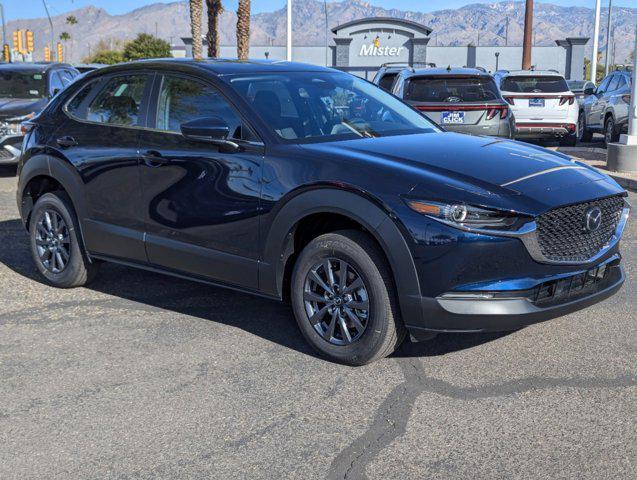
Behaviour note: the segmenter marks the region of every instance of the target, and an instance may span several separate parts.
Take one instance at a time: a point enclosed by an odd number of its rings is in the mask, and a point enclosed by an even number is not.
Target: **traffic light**
[[[13,50],[19,53],[21,48],[21,31],[17,30],[13,32]]]
[[[58,42],[57,45],[57,61],[59,62],[63,62],[64,60],[64,55],[62,43]]]
[[[49,46],[45,46],[44,51],[44,59],[46,62],[50,62],[52,61],[51,56],[51,50]]]
[[[31,30],[26,30],[26,49],[27,53],[32,53],[34,50],[34,34]]]
[[[11,61],[11,55],[10,48],[8,44],[4,44],[3,47],[3,61],[8,63],[9,62]]]

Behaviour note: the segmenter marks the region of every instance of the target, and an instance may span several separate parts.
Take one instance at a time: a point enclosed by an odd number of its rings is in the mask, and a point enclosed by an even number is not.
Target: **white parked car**
[[[575,96],[568,86],[563,76],[554,71],[544,71],[522,70],[520,71],[498,71],[495,76],[503,97],[510,105],[516,121],[516,138],[543,139],[541,138],[558,139],[561,145],[574,146],[577,140],[578,106]]]

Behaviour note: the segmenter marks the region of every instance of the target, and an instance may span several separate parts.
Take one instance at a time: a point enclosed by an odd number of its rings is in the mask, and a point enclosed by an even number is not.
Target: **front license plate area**
[[[453,125],[464,124],[465,120],[465,112],[461,111],[446,111],[441,113],[441,124],[449,124]]]

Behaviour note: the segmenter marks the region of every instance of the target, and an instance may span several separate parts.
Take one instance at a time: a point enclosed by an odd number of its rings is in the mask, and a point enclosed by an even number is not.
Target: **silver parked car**
[[[632,72],[628,70],[619,70],[613,72],[603,79],[599,86],[594,89],[590,88],[584,92],[588,95],[580,104],[580,109],[578,121],[578,131],[580,141],[587,142],[591,140],[593,133],[603,133],[605,144],[616,142],[620,134],[627,131],[629,109],[631,98]]]
[[[515,131],[515,122],[508,103],[502,97],[492,76],[480,69],[468,68],[449,68],[406,69],[400,72],[393,84],[393,93],[420,111],[431,120],[442,126],[447,130],[474,135],[483,135],[513,138]]]

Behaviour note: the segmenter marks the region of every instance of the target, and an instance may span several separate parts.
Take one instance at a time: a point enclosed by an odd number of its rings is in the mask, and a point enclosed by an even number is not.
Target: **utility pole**
[[[600,17],[601,15],[601,0],[596,0],[596,4],[594,26],[593,49],[593,53],[591,61],[591,72],[590,81],[596,84],[596,76],[598,60],[599,42]]]
[[[292,0],[287,0],[287,61],[292,61]]]
[[[329,52],[328,41],[328,15],[327,4],[327,0],[324,0],[324,4],[325,24],[325,63],[327,68],[329,66],[328,57]]]
[[[506,16],[505,31],[505,46],[508,46],[508,42],[509,26],[509,16]],[[602,1],[600,0],[599,0],[597,1]]]
[[[612,16],[612,0],[609,0],[608,18],[607,23],[607,28],[606,51],[605,72],[605,76],[608,75],[610,67],[610,44],[611,34],[612,22],[611,24]]]
[[[7,44],[6,33],[5,17],[4,12],[4,8],[2,4],[0,2],[0,13],[2,24],[2,43],[3,45]]]
[[[523,46],[522,70],[526,70],[530,69],[531,65],[532,43],[533,37],[532,33],[533,29],[533,0],[526,0]]]
[[[51,31],[51,49],[52,51],[55,46],[55,37],[53,24],[50,15],[46,1],[47,0],[42,0],[43,2],[44,8],[50,25]]]

